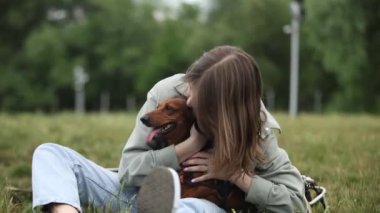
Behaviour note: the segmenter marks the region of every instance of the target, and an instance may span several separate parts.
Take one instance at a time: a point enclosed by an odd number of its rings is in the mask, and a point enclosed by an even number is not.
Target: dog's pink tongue
[[[150,143],[151,143],[154,137],[159,133],[160,129],[159,128],[157,129],[153,129],[148,135],[146,139],[147,142]]]

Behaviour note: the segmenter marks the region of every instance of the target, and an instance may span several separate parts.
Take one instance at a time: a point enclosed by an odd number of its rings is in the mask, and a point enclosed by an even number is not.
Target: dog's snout
[[[140,121],[145,125],[149,127],[150,127],[149,116],[147,113],[145,116],[144,114],[144,116],[140,118]]]

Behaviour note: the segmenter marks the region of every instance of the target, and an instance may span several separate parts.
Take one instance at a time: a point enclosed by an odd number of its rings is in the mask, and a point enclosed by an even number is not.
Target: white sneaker
[[[139,213],[167,213],[174,212],[178,204],[180,197],[180,183],[178,175],[176,171],[170,168],[160,167],[153,170],[144,180],[137,197],[137,208]]]

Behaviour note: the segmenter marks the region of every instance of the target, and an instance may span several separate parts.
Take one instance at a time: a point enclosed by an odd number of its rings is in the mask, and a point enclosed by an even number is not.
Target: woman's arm
[[[191,158],[182,164],[186,166],[185,171],[201,171],[206,172],[205,175],[196,178],[192,181],[198,182],[210,179],[217,179],[228,180],[236,185],[246,193],[246,201],[255,205],[258,209],[273,212],[306,212],[306,203],[304,199],[304,185],[300,173],[291,163],[286,152],[278,147],[276,137],[274,133],[272,133],[265,139],[266,163],[255,169],[255,174],[251,176],[245,173],[238,173],[230,177],[226,177],[224,172],[213,171],[212,166],[209,161],[210,153],[201,152],[196,154]]]
[[[181,83],[182,81],[183,74],[178,74],[160,81],[148,92],[147,99],[143,106],[136,117],[135,126],[122,152],[119,168],[119,179],[122,184],[134,186],[141,186],[144,177],[152,171],[152,169],[159,166],[164,166],[179,169],[180,158],[182,158],[183,153],[177,153],[176,148],[172,145],[159,150],[153,150],[146,144],[146,137],[151,129],[141,123],[140,119],[144,114],[156,108],[158,103],[163,100],[174,97],[179,95],[175,87]],[[186,152],[184,152],[185,156]]]
[[[256,168],[255,175],[251,178],[251,182],[246,197],[246,201],[256,205],[257,208],[275,212],[307,212],[306,206],[306,202],[304,198],[304,184],[300,172],[292,165],[286,152],[282,149],[278,147],[276,135],[272,133],[266,137],[264,142],[266,149],[267,160],[265,164]],[[248,185],[238,182],[237,185],[242,185],[245,187]]]
[[[146,137],[151,129],[142,124],[140,119],[144,114],[152,110],[156,107],[157,103],[156,99],[152,94],[148,94],[147,100],[139,112],[136,119],[134,128],[122,152],[119,168],[119,179],[122,184],[134,186],[141,186],[144,177],[154,168],[160,166],[165,166],[177,169],[179,168],[179,164],[174,147],[175,146],[169,146],[159,150],[153,150],[146,144]]]
[[[198,152],[204,147],[206,143],[206,140],[196,129],[194,125],[191,129],[190,133],[190,137],[183,142],[176,145],[175,148],[176,153],[179,161],[181,163],[192,156]]]

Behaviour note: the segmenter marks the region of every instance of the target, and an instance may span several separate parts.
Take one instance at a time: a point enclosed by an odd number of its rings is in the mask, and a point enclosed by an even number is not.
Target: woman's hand
[[[252,181],[252,177],[242,171],[237,172],[231,176],[227,176],[225,172],[220,170],[218,171],[213,168],[211,158],[211,152],[198,152],[190,158],[182,163],[185,172],[204,172],[204,174],[191,180],[193,183],[198,182],[205,181],[211,179],[217,179],[222,180],[229,181],[237,186],[245,192],[248,192],[250,186]]]
[[[193,179],[192,182],[198,182],[207,180],[211,179],[228,180],[231,178],[222,171],[218,171],[214,169],[212,163],[211,158],[212,154],[210,150],[209,152],[199,152],[195,154],[190,158],[183,162],[182,164],[184,167],[184,171],[189,172],[204,172],[204,175],[202,175],[198,177]]]

